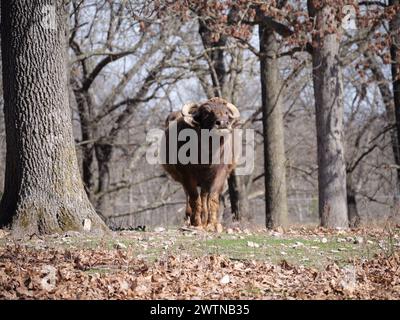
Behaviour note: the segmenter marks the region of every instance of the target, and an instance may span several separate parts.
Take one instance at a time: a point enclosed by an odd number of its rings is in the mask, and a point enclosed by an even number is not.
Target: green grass
[[[328,238],[328,243],[306,239],[298,237],[292,238],[274,238],[263,235],[254,235],[250,236],[245,236],[244,239],[233,239],[226,236],[206,241],[204,243],[203,251],[210,253],[223,254],[235,259],[247,259],[264,260],[274,263],[278,263],[285,259],[289,263],[300,264],[317,267],[323,265],[329,261],[333,261],[339,264],[344,264],[353,258],[358,257],[369,257],[377,251],[377,246],[368,248],[367,250],[359,245],[347,242],[337,242],[337,238]],[[247,246],[249,241],[260,245],[256,248]],[[304,245],[297,245],[300,243]]]
[[[198,233],[186,235],[174,228],[161,233],[147,232],[131,232],[122,234],[116,234],[112,237],[105,238],[91,237],[44,238],[43,240],[28,240],[26,245],[41,249],[45,248],[58,247],[69,249],[100,249],[115,250],[119,242],[125,245],[127,250],[134,255],[149,261],[153,261],[167,255],[175,255],[188,254],[192,256],[201,256],[211,254],[224,255],[235,260],[261,260],[277,264],[284,260],[291,264],[309,266],[319,268],[323,267],[330,262],[334,262],[340,265],[345,265],[357,258],[369,259],[382,250],[377,244],[378,240],[386,244],[389,249],[393,247],[393,238],[373,239],[373,243],[367,243],[368,238],[364,236],[364,242],[360,244],[347,241],[338,243],[338,238],[346,238],[347,234],[342,236],[326,235],[327,243],[320,242],[323,236],[310,235],[306,236],[284,234],[278,237],[263,233],[243,234],[226,234]],[[0,246],[13,241],[2,238],[0,242]],[[249,242],[257,243],[258,247],[249,247]],[[108,269],[92,271],[95,272],[107,272]]]

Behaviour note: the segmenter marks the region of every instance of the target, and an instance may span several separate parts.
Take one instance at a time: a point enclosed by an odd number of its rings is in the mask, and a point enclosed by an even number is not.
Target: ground
[[[71,232],[62,235],[41,237],[35,236],[28,240],[12,240],[7,232],[0,230],[0,299],[7,299],[161,299],[400,299],[400,227],[395,227],[381,229],[368,228],[349,231],[326,230],[318,228],[303,228],[271,231],[252,229],[229,229],[220,235],[186,228],[172,229],[157,228],[149,232],[133,231],[115,232],[103,238],[90,237]]]

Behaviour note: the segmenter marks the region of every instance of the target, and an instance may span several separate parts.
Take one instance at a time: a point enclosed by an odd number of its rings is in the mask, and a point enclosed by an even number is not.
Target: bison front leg
[[[201,198],[202,206],[201,217],[202,223],[204,227],[207,227],[209,217],[208,198],[209,194],[208,192],[202,189],[201,192]]]
[[[189,198],[189,202],[191,209],[191,214],[190,219],[191,225],[196,226],[201,226],[201,217],[202,205],[200,196],[198,194],[196,195],[190,195]]]
[[[210,215],[209,217],[208,224],[213,225],[218,222],[219,201],[219,196],[217,193],[213,193],[209,195],[209,201],[208,203],[210,211]]]
[[[183,185],[189,199],[188,201],[190,208],[190,221],[191,225],[196,226],[201,226],[201,212],[202,208],[201,199],[199,194],[197,190],[197,184],[195,180],[189,178],[183,182]]]
[[[189,196],[187,192],[185,190],[186,201],[185,218],[185,223],[189,224],[190,226],[190,221],[192,213],[191,204],[190,206]]]
[[[221,224],[220,224],[218,220],[219,208],[219,193],[213,192],[215,193],[210,193],[208,199],[209,217],[208,222],[207,229],[211,231],[222,232],[223,229]]]
[[[219,196],[223,188],[224,183],[226,180],[227,174],[227,170],[223,169],[224,170],[219,170],[210,188],[210,192],[208,198],[208,203],[209,217],[208,222],[207,229],[218,232],[222,232],[223,229],[221,223],[220,225],[218,217],[219,215],[219,210],[220,202]]]

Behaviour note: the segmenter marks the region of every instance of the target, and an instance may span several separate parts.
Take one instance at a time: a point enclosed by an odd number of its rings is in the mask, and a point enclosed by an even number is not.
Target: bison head
[[[211,129],[224,130],[231,130],[237,124],[240,117],[240,112],[234,105],[221,98],[213,98],[202,104],[191,103],[184,105],[181,111],[186,123],[193,127],[211,130]]]

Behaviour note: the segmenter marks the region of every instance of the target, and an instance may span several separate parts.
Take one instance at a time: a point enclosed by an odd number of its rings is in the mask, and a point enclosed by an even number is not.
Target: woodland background
[[[240,110],[247,126],[256,130],[256,163],[253,175],[236,177],[236,190],[240,197],[240,205],[232,212],[228,183],[225,189],[223,218],[227,222],[236,218],[256,224],[265,224],[266,198],[264,183],[264,168],[262,112],[262,94],[260,78],[260,28],[270,28],[274,34],[277,54],[269,62],[277,68],[276,90],[280,95],[283,130],[284,152],[288,215],[290,224],[318,224],[318,175],[315,101],[313,83],[312,52],[315,27],[309,20],[310,14],[306,1],[294,0],[278,1],[180,1],[76,0],[69,3],[69,56],[70,106],[73,112],[73,126],[81,173],[87,193],[96,210],[111,227],[162,226],[181,225],[184,214],[184,194],[180,185],[168,178],[161,168],[145,163],[146,133],[153,128],[162,128],[167,114],[189,101],[200,101],[217,95],[233,102]],[[343,74],[343,139],[346,170],[347,209],[363,224],[383,224],[391,217],[397,217],[399,173],[398,141],[395,108],[400,108],[393,89],[399,81],[399,42],[399,1],[334,1],[337,14],[351,22],[340,37],[340,67]],[[4,118],[0,114],[0,185],[2,189],[5,169],[5,143]],[[350,19],[343,7],[350,5]]]

